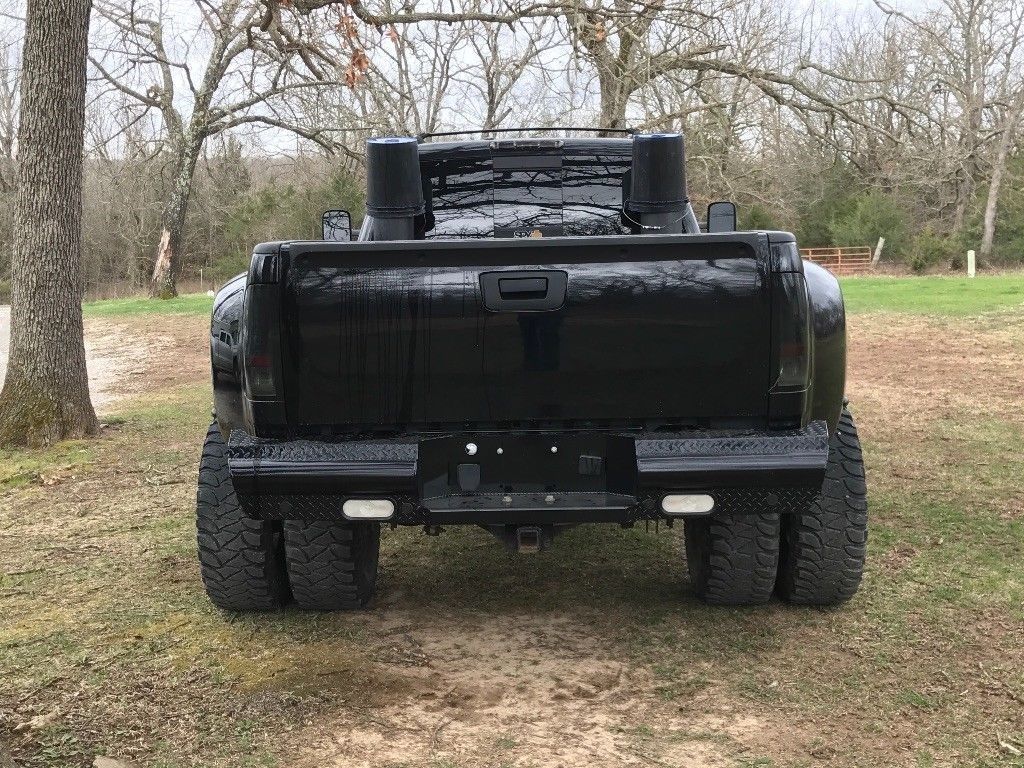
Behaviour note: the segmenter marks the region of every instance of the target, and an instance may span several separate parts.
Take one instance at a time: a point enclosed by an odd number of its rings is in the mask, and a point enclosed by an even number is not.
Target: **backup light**
[[[387,520],[393,516],[395,509],[394,503],[386,499],[349,499],[344,502],[342,510],[344,516],[350,520]]]
[[[661,503],[662,510],[669,516],[701,515],[710,513],[714,507],[715,503],[712,496],[705,494],[676,494],[664,496]]]

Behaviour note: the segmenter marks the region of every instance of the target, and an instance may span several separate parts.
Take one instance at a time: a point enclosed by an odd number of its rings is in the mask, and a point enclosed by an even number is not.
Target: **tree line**
[[[99,0],[94,8],[89,50],[83,245],[87,285],[148,283],[153,295],[174,296],[178,279],[225,273],[268,228],[277,237],[299,236],[317,223],[304,200],[358,208],[363,139],[372,134],[419,134],[452,129],[566,125],[684,131],[689,143],[691,187],[697,203],[726,197],[738,201],[745,225],[792,229],[804,245],[871,245],[885,235],[888,256],[920,269],[957,264],[968,247],[977,248],[984,263],[1015,263],[1024,255],[1021,125],[1024,111],[1023,7],[1012,0],[946,0],[911,14],[877,0],[843,16],[826,6],[798,11],[780,0],[676,0],[672,2],[448,3],[277,2],[195,0],[194,6],[115,0]],[[14,160],[18,63],[11,29],[0,88],[0,179],[9,179]],[[270,198],[279,202],[260,222],[250,215]],[[0,242],[11,243],[11,215],[0,221]],[[334,201],[323,196],[340,185],[352,193]],[[10,260],[0,255],[0,281],[9,280]],[[0,194],[13,200],[13,185],[4,183]],[[280,210],[296,207],[305,219]]]
[[[28,0],[23,21],[5,21],[0,40],[0,288],[12,295],[15,329],[19,328],[18,296],[27,296],[30,236],[57,237],[30,217],[30,206],[57,205],[56,191],[32,174],[33,104],[40,121],[56,110],[72,115],[80,96],[50,90],[52,72],[82,72],[80,142],[79,192],[62,203],[81,210],[81,235],[56,244],[75,261],[70,279],[80,289],[114,282],[146,287],[154,297],[174,296],[182,279],[226,275],[243,264],[250,245],[260,239],[312,235],[322,207],[360,207],[363,141],[371,134],[421,134],[453,129],[575,125],[602,129],[681,130],[688,138],[690,192],[697,204],[726,197],[740,204],[742,226],[794,229],[804,245],[866,245],[885,235],[888,257],[904,259],[917,269],[956,263],[968,246],[977,248],[984,263],[1018,262],[1024,247],[1024,155],[1020,148],[1024,115],[1024,5],[1014,0],[942,0],[908,10],[884,0],[866,0],[857,11],[841,12],[830,5],[794,7],[783,0],[497,0],[396,2],[392,0],[201,0],[172,4],[139,0]],[[81,49],[50,51],[45,24],[77,24],[91,18]],[[35,148],[43,162],[58,149],[45,144]],[[10,379],[19,377],[14,340]]]

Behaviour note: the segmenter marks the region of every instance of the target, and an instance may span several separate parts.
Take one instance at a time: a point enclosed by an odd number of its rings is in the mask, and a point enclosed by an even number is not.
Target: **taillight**
[[[772,391],[802,390],[808,388],[810,375],[810,352],[809,348],[810,330],[809,305],[806,286],[803,275],[798,273],[782,273],[773,275],[773,333],[778,353],[775,379],[771,386]]]
[[[808,292],[803,274],[799,272],[777,272],[772,275],[772,333],[773,339],[772,374],[769,396],[769,424],[774,428],[789,429],[802,427],[809,403],[812,357],[813,353]]]
[[[279,285],[250,284],[246,290],[244,309],[245,320],[242,344],[246,391],[250,399],[260,400],[281,398],[282,394]]]

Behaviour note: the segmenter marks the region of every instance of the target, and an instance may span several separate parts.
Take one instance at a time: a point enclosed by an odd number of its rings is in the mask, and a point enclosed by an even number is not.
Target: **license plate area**
[[[420,497],[426,506],[450,509],[497,508],[546,508],[619,506],[635,495],[637,472],[634,440],[628,436],[597,434],[510,434],[484,433],[423,440],[419,446],[418,478]]]

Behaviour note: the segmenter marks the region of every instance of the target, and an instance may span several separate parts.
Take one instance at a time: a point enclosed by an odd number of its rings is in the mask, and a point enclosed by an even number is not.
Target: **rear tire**
[[[857,591],[862,578],[866,552],[867,530],[867,508],[865,475],[862,454],[855,424],[850,413],[844,409],[837,429],[829,440],[829,456],[822,490],[806,514],[787,515],[783,525],[782,551],[777,591],[783,599],[796,604],[825,606],[839,604],[851,598]]]
[[[197,538],[201,575],[209,598],[219,608],[232,611],[262,611],[275,609],[287,603],[289,595],[279,522],[257,520],[246,516],[240,507],[231,482],[224,442],[218,425],[215,421],[208,430],[201,458],[197,494]]]
[[[284,524],[285,551],[289,576],[295,601],[303,608],[314,610],[351,610],[364,607],[373,596],[376,585],[380,538],[380,523],[331,523],[288,520]]]
[[[712,605],[751,605],[765,603],[770,599],[775,584],[779,550],[780,519],[777,513],[739,515],[714,515],[685,520],[685,535],[687,564],[694,590],[701,599]]]

